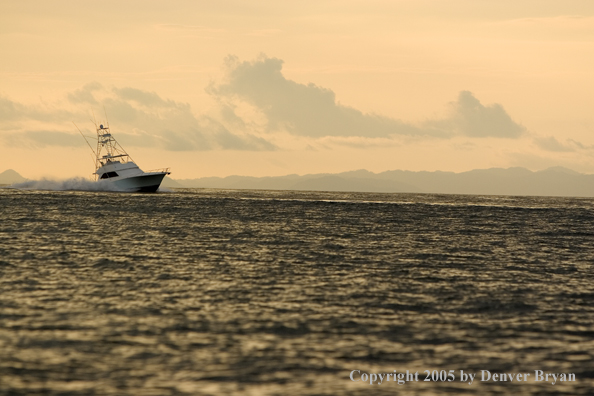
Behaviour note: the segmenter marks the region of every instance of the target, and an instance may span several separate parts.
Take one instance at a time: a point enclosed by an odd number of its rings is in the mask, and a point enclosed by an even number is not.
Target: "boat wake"
[[[67,191],[124,191],[118,188],[114,183],[110,183],[106,181],[91,181],[80,177],[63,180],[54,180],[50,179],[32,180],[14,184],[6,188],[33,190]]]

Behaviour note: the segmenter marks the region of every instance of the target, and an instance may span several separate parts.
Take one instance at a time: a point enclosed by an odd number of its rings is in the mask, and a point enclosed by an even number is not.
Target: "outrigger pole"
[[[93,162],[95,163],[96,154],[95,151],[90,144],[87,139],[87,138],[78,127],[73,121],[73,123],[81,135],[85,140],[87,144],[93,153]]]

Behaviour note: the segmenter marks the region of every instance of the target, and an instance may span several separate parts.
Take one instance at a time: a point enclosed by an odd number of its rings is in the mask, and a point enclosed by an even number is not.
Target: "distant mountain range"
[[[419,172],[395,170],[378,173],[362,170],[331,174],[290,175],[277,177],[261,177],[231,176],[223,178],[211,177],[193,179],[167,180],[166,186],[174,187],[201,188],[297,190],[328,191],[433,193],[496,195],[576,196],[583,197],[594,197],[594,175],[582,174],[563,167],[553,167],[545,170],[534,172],[524,168],[515,167],[504,169],[500,168],[482,169],[459,173],[438,171],[432,172],[423,171]]]
[[[172,179],[166,176],[162,185],[169,188],[208,188],[332,191],[375,192],[443,193],[448,194],[513,195],[558,196],[594,197],[594,175],[579,173],[563,167],[556,167],[534,172],[524,168],[504,168],[482,169],[459,173],[437,171],[433,172],[419,172],[395,170],[378,173],[361,170],[332,174],[291,175],[275,177],[250,177],[246,176],[208,177],[193,179]],[[27,180],[12,169],[0,173],[0,184],[11,184]]]

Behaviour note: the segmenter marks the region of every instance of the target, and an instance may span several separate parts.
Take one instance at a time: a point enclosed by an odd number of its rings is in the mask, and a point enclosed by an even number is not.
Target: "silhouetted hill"
[[[161,184],[161,186],[171,188],[183,188],[184,186],[177,181],[173,179],[172,180],[169,176],[165,176]]]
[[[7,185],[23,182],[27,180],[27,179],[23,177],[18,173],[12,169],[8,169],[0,174],[0,184]]]
[[[230,176],[225,178],[213,177],[195,179],[175,180],[184,187],[248,189],[301,190],[324,191],[389,192],[412,192],[462,194],[505,195],[571,196],[594,197],[594,175],[581,174],[563,167],[555,167],[540,171],[534,172],[524,168],[504,168],[479,169],[461,173],[434,171],[436,172],[417,172],[396,170],[377,173],[361,170],[332,174],[289,175],[278,177],[259,177]]]

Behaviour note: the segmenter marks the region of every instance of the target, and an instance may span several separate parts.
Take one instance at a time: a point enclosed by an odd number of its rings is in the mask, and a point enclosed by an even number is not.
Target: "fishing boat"
[[[93,174],[95,180],[104,183],[113,183],[116,189],[121,191],[138,192],[156,192],[165,176],[170,174],[169,168],[158,169],[145,172],[141,170],[113,136],[110,131],[109,125],[105,126],[102,124],[98,125],[95,123],[97,135],[97,147],[95,151],[87,141],[93,152],[95,157],[95,171]]]

